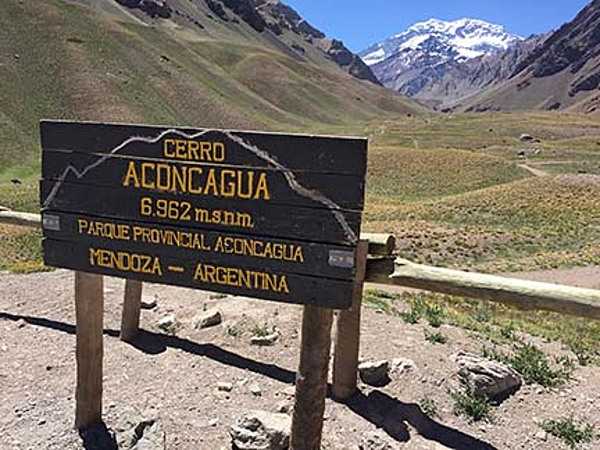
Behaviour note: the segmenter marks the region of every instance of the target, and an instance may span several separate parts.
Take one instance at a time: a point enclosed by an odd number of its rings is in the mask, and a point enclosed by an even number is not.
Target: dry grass
[[[370,153],[366,228],[372,231],[393,232],[398,236],[398,249],[402,256],[421,262],[459,267],[473,267],[494,271],[544,268],[595,262],[599,253],[595,250],[598,234],[594,224],[597,205],[594,199],[598,190],[593,181],[571,182],[567,178],[536,179],[518,167],[517,151],[523,147],[519,137],[526,132],[542,139],[542,145],[557,148],[555,141],[563,142],[588,136],[593,141],[600,128],[588,118],[573,115],[537,114],[495,114],[407,117],[400,120],[382,122],[369,128],[373,144]]]
[[[600,172],[600,124],[593,118],[574,114],[544,113],[430,115],[393,94],[352,79],[327,64],[301,62],[268,48],[258,35],[251,39],[210,23],[211,38],[188,40],[161,27],[146,27],[100,17],[91,10],[57,0],[51,0],[40,6],[14,0],[7,0],[0,22],[0,63],[8,69],[0,72],[0,81],[7,96],[0,112],[0,205],[33,212],[38,208],[37,181],[39,174],[38,120],[47,117],[99,120],[130,120],[187,125],[253,128],[371,136],[365,230],[396,232],[401,254],[414,260],[457,267],[475,267],[492,271],[530,269],[599,262],[598,187],[593,178],[583,176],[534,179],[517,165],[517,152],[525,146],[518,139],[525,132],[541,140],[533,146],[541,150],[530,162],[564,161],[543,169],[558,174],[581,171]],[[25,183],[14,187],[8,180],[18,178]]]

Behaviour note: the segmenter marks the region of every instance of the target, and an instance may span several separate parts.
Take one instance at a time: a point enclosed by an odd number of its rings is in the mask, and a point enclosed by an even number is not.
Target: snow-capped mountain
[[[447,21],[432,19],[415,24],[402,33],[397,34],[382,42],[374,45],[359,54],[384,85],[408,95],[419,97],[419,93],[428,87],[447,72],[448,66],[459,64],[478,58],[506,50],[514,44],[523,40],[520,36],[508,32],[503,26],[489,23],[481,20],[465,18],[453,21]]]

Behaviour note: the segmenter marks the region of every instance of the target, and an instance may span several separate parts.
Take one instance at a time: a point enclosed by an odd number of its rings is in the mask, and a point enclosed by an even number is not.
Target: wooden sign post
[[[122,340],[132,341],[139,327],[142,282],[160,283],[283,302],[305,305],[297,401],[292,440],[299,450],[301,440],[317,444],[322,429],[314,422],[322,413],[325,398],[332,309],[350,309],[356,296],[357,254],[364,197],[367,149],[366,139],[251,132],[90,123],[42,121],[42,180],[40,185],[44,239],[44,257],[46,265],[76,270],[79,284],[92,282],[85,273],[127,278],[121,333]],[[101,389],[88,383],[91,371],[101,380],[101,333],[99,345],[97,336],[101,315],[94,309],[93,317],[77,315],[78,346],[89,350],[77,357],[80,373],[78,389],[78,427],[100,419]],[[86,293],[76,292],[78,311],[96,308],[103,302],[92,295],[98,286]],[[85,357],[100,353],[100,362],[90,362]]]
[[[352,306],[349,310],[341,311],[338,316],[336,324],[335,346],[333,372],[333,396],[339,400],[346,400],[353,396],[357,387],[358,365],[360,342],[360,330],[363,289],[368,253],[368,241],[361,241],[357,249],[357,270]]]
[[[95,424],[101,422],[102,400],[103,358],[103,276],[85,273],[77,271],[75,275],[76,338],[77,381],[76,392],[76,416],[75,423],[77,428],[83,429]]]
[[[130,342],[137,336],[139,329],[141,308],[142,290],[142,281],[127,279],[125,286],[125,290],[123,307],[120,339],[126,342]]]
[[[321,448],[321,441],[325,403],[327,391],[327,379],[331,341],[331,329],[333,317],[333,310],[308,305],[304,307],[302,323],[301,348],[299,368],[296,377],[296,390],[292,424],[290,450],[317,450]]]

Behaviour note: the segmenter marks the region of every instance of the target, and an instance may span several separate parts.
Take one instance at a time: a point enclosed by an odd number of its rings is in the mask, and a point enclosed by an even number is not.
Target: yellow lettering
[[[123,186],[128,188],[132,183],[134,187],[138,188],[140,187],[140,183],[137,175],[135,162],[133,161],[129,161],[127,172],[123,180]]]
[[[175,152],[173,149],[175,142],[173,139],[166,139],[163,144],[163,153],[165,157],[170,158],[175,158]]]
[[[233,267],[229,267],[217,266],[199,263],[197,264],[194,276],[194,280],[203,283],[207,283],[233,287],[267,291],[290,294],[290,292],[286,276],[265,272],[256,271]]]
[[[148,173],[150,171],[155,171],[155,163],[142,162],[141,165],[141,171],[142,177],[141,175],[142,180],[141,187],[145,189],[155,189],[155,183],[150,181],[150,177]]]
[[[90,257],[90,265],[117,270],[125,272],[129,272],[142,273],[162,276],[163,272],[159,257],[141,254],[101,249],[90,248],[89,259]]]
[[[215,142],[214,144],[213,142],[213,158],[215,162],[223,162],[225,159],[225,146],[223,143],[219,142]]]
[[[221,175],[221,195],[226,198],[231,198],[235,197],[236,193],[235,189],[236,183],[231,180],[235,180],[236,172],[231,170],[222,170]],[[230,179],[229,181],[225,180],[229,177]],[[240,171],[238,171],[239,176]]]
[[[258,184],[256,190],[255,199],[259,199],[261,198],[267,201],[271,199],[268,187],[267,178],[265,173],[261,173],[259,177]]]
[[[87,220],[83,219],[78,219],[78,225],[79,233],[82,234],[83,234],[88,227],[89,226],[89,222]]]

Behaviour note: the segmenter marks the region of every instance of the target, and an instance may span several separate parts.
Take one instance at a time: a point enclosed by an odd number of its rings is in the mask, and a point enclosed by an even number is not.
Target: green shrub
[[[443,344],[447,343],[447,339],[448,340],[446,336],[439,332],[435,332],[431,333],[426,330],[425,331],[425,339],[430,342],[436,344]]]
[[[427,416],[432,419],[439,418],[438,407],[436,401],[428,397],[425,397],[419,400],[418,404],[422,412]]]
[[[546,354],[532,344],[525,344],[518,347],[515,353],[507,360],[510,365],[523,376],[525,383],[529,384],[536,383],[545,387],[555,387],[563,384],[570,379],[572,368],[569,364],[563,364],[563,368],[553,369]]]
[[[595,438],[595,430],[593,426],[587,423],[579,422],[570,417],[556,420],[546,420],[540,424],[541,428],[548,433],[560,439],[567,444],[570,448],[575,449],[579,444],[592,442]]]
[[[492,418],[492,406],[488,399],[484,396],[476,394],[467,388],[465,391],[458,391],[450,392],[450,396],[454,403],[453,408],[455,415],[467,417],[471,422],[486,421],[491,422]]]

